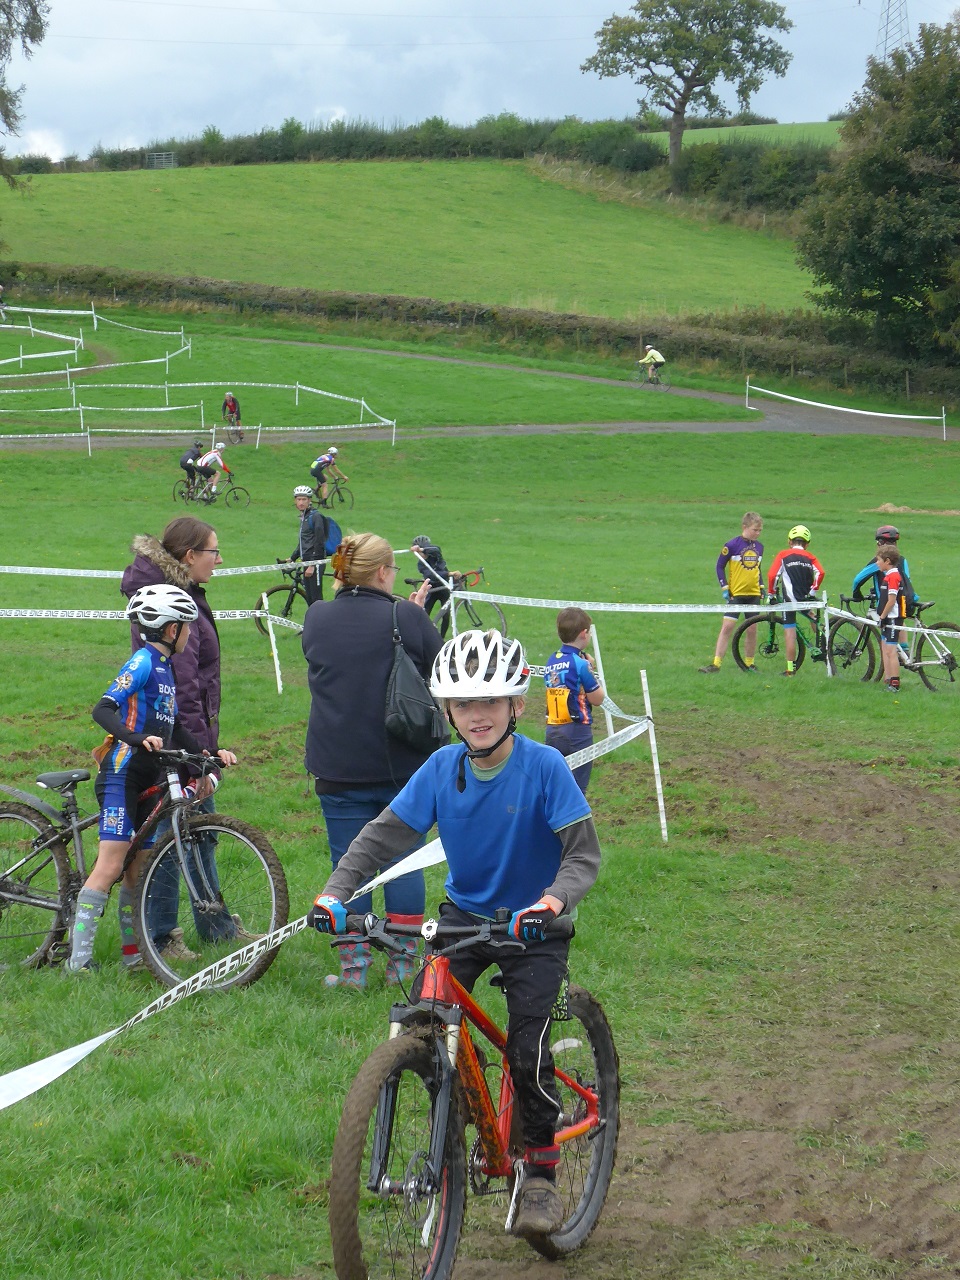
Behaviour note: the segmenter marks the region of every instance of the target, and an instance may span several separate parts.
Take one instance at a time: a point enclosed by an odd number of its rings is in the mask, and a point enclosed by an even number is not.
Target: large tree
[[[49,8],[45,0],[0,0],[0,132],[13,135],[17,132],[21,119],[20,108],[23,86],[13,89],[7,83],[7,76],[13,51],[18,44],[25,56],[29,57],[34,46],[40,43],[45,35]],[[10,179],[5,167],[2,175]],[[0,164],[2,164],[2,149],[0,149]]]
[[[870,60],[865,85],[854,100],[852,113],[841,130],[842,147],[834,169],[819,179],[816,195],[807,207],[805,228],[798,241],[800,257],[823,291],[814,298],[821,307],[870,318],[879,337],[888,344],[920,354],[938,339],[954,346],[960,343],[960,28],[956,15],[950,24],[921,26],[917,40],[881,61]]]
[[[615,15],[605,21],[597,35],[598,51],[581,66],[582,71],[593,71],[606,78],[626,74],[645,90],[639,101],[642,108],[658,108],[670,114],[670,165],[679,159],[687,110],[699,108],[715,115],[729,115],[716,89],[721,81],[734,87],[741,110],[747,108],[750,98],[768,74],[783,76],[792,56],[766,32],[791,30],[783,5],[767,0],[637,0],[628,16]]]

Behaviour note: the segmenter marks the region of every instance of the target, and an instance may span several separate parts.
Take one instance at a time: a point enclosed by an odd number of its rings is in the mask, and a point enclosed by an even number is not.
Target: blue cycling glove
[[[525,942],[545,942],[547,930],[552,921],[557,918],[557,913],[543,901],[538,902],[513,914],[511,918],[509,928],[512,935],[519,940]]]
[[[730,592],[729,587],[722,587],[722,598],[724,603],[730,603]]]
[[[347,913],[344,904],[336,897],[321,894],[316,899],[307,916],[308,924],[322,933],[333,934],[343,934],[347,932]]]

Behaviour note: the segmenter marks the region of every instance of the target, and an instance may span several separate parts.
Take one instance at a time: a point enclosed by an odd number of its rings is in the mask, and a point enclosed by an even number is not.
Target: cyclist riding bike
[[[191,489],[196,485],[197,471],[196,463],[203,453],[206,447],[203,442],[197,441],[180,457],[179,465],[186,473]]]
[[[224,461],[222,455],[226,445],[219,442],[214,445],[213,449],[202,455],[195,464],[197,472],[204,477],[206,482],[205,487],[200,496],[202,501],[210,501],[216,496],[218,479],[221,471],[229,476],[233,474]]]
[[[781,602],[798,603],[811,600],[824,578],[825,572],[817,558],[807,549],[812,536],[806,525],[796,525],[788,531],[789,546],[775,557],[768,572],[768,592]],[[796,610],[786,610],[781,616],[784,632],[786,655],[786,668],[783,675],[794,676],[797,653]],[[812,618],[816,615],[806,614]]]
[[[241,415],[239,402],[232,392],[226,392],[221,408],[222,420],[238,427],[241,423]]]
[[[640,367],[646,366],[647,381],[658,381],[660,372],[666,362],[663,356],[651,345],[647,344],[645,348],[645,356],[637,362]]]
[[[316,458],[310,468],[310,473],[317,482],[321,503],[326,501],[328,489],[326,474],[328,470],[333,473],[346,483],[348,479],[337,466],[336,461],[339,452],[335,446],[331,448]]]
[[[412,540],[411,549],[417,558],[417,568],[425,580],[431,584],[424,605],[426,611],[429,616],[436,605],[442,606],[450,599],[450,590],[447,584],[452,578],[455,584],[462,579],[462,575],[448,569],[441,550],[427,535],[419,535]],[[445,638],[450,622],[451,614],[449,610],[442,615],[439,628],[441,637]]]
[[[554,1139],[561,1112],[549,1042],[553,1008],[567,976],[569,940],[551,934],[548,927],[558,915],[572,911],[594,883],[600,863],[600,848],[590,808],[558,751],[515,733],[531,676],[521,644],[494,631],[470,630],[445,643],[435,660],[429,685],[461,743],[435,751],[384,810],[353,841],[309,913],[310,923],[323,932],[341,934],[347,931],[346,900],[374,870],[414,847],[419,836],[437,825],[449,868],[440,919],[450,925],[468,925],[494,919],[500,907],[510,912],[510,933],[525,949],[506,953],[488,945],[450,956],[450,972],[469,992],[491,963],[500,967],[508,1012],[506,1051],[520,1112],[525,1168],[513,1233],[537,1238],[557,1231],[564,1219],[563,1207],[555,1183],[561,1152]]]

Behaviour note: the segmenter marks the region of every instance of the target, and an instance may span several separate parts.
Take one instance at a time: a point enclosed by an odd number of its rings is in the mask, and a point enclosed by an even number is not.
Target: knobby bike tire
[[[458,632],[473,629],[487,630],[494,629],[506,636],[507,626],[504,614],[498,604],[487,601],[472,601],[461,598],[456,601],[456,627]]]
[[[250,503],[250,495],[248,490],[241,486],[233,486],[223,494],[225,506],[229,507],[248,506]]]
[[[949,649],[946,641],[939,641],[949,651],[945,654],[941,655],[926,635],[921,635],[917,647],[916,659],[918,663],[931,662],[935,659],[939,660],[936,666],[918,666],[918,674],[927,688],[934,691],[960,687],[960,672],[955,654]],[[941,621],[928,626],[927,631],[956,631],[960,630],[954,623]],[[954,642],[955,648],[960,642]]]
[[[755,667],[762,674],[773,675],[777,669],[786,669],[786,651],[783,625],[776,615],[763,615],[745,619],[734,632],[732,640],[732,652],[738,666],[745,671],[749,669],[744,650],[746,637],[751,634],[756,634]],[[797,654],[795,660],[795,670],[800,670],[806,655],[806,644],[798,629],[797,634]]]
[[[339,1280],[445,1280],[453,1271],[464,1215],[467,1179],[464,1128],[458,1083],[455,1079],[444,1146],[440,1192],[427,1196],[416,1186],[428,1151],[434,1102],[441,1081],[432,1043],[418,1035],[403,1034],[377,1047],[363,1064],[347,1095],[333,1149],[331,1165],[329,1215],[335,1272]],[[374,1138],[378,1135],[387,1143],[384,1172],[395,1190],[382,1194],[367,1187],[372,1170]]]
[[[295,621],[302,626],[307,604],[307,598],[303,590],[298,587],[292,588],[282,583],[266,590],[267,608],[271,614]],[[274,627],[274,634],[278,640],[284,637],[297,637],[300,633],[288,627]],[[264,619],[258,617],[254,619],[258,630],[265,636],[270,635]],[[257,600],[254,608],[259,610],[262,606],[262,597]],[[273,607],[273,600],[282,605],[279,609]],[[281,602],[281,596],[287,598]]]
[[[239,427],[233,426],[228,429],[228,437],[231,443],[238,444],[243,442],[244,436],[243,430]]]
[[[831,628],[828,650],[833,675],[852,677],[868,683],[873,677],[877,656],[873,638],[869,627],[849,620],[841,620]]]
[[[192,499],[189,483],[187,480],[183,479],[176,482],[173,488],[173,500],[183,502],[186,506]]]
[[[328,509],[334,509],[337,505],[352,509],[354,505],[354,496],[351,490],[345,486],[341,485],[329,493],[325,504]]]
[[[0,807],[0,971],[17,965],[36,967],[49,960],[51,948],[63,941],[69,920],[72,885],[70,863],[66,848],[61,840],[38,852],[33,851],[34,842],[57,836],[57,828],[29,805],[4,802]]]
[[[285,874],[277,856],[263,832],[241,821],[215,814],[194,814],[184,824],[183,839],[190,868],[200,859],[215,893],[193,905],[180,869],[175,842],[169,829],[158,838],[156,847],[148,852],[135,888],[134,923],[141,955],[148,968],[161,983],[171,987],[251,941],[283,926],[288,921],[289,903]],[[220,991],[248,985],[260,979],[276,957],[276,947],[214,984]],[[183,955],[169,954],[169,930],[181,928]],[[203,894],[203,881],[197,876],[197,886]]]
[[[558,1232],[547,1237],[531,1238],[529,1243],[548,1259],[557,1259],[583,1246],[597,1225],[608,1192],[615,1163],[620,1121],[619,1063],[616,1048],[605,1014],[598,1001],[581,987],[570,986],[567,997],[568,1020],[555,1020],[550,1038],[556,1069],[598,1093],[602,1129],[560,1145],[560,1163],[557,1169],[557,1189],[564,1203],[565,1222]],[[574,1124],[586,1117],[586,1105],[577,1093],[558,1078],[557,1082],[563,1111],[559,1126]]]

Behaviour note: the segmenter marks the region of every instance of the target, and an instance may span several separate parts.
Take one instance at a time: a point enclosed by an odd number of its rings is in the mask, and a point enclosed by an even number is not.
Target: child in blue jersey
[[[140,627],[145,644],[124,665],[93,711],[93,718],[109,735],[94,754],[100,766],[94,788],[101,807],[98,858],[78,897],[76,914],[71,931],[71,953],[65,968],[72,973],[91,969],[95,936],[113,884],[123,875],[119,905],[123,962],[129,970],[141,965],[132,925],[133,895],[139,863],[135,858],[124,871],[124,861],[138,823],[138,797],[159,779],[161,768],[151,755],[172,743],[195,753],[202,749],[193,737],[178,721],[171,656],[183,652],[189,638],[189,624],[199,616],[195,602],[180,588],[167,584],[142,588],[132,596],[125,614]]]
[[[590,808],[559,753],[514,732],[531,678],[521,646],[496,632],[466,631],[444,645],[434,663],[430,685],[462,745],[449,745],[432,754],[378,818],[367,824],[338,865],[310,912],[310,922],[322,932],[346,932],[346,900],[371,873],[411,848],[436,823],[449,866],[441,918],[452,925],[492,919],[501,907],[511,911],[510,931],[526,950],[504,954],[488,946],[450,957],[450,972],[469,991],[491,963],[500,966],[508,1008],[507,1053],[520,1111],[526,1170],[513,1231],[520,1236],[543,1236],[560,1229],[564,1212],[555,1184],[559,1152],[554,1136],[560,1111],[549,1044],[551,1013],[566,975],[569,941],[549,935],[548,926],[559,914],[572,911],[593,884],[599,867],[600,850]]]
[[[546,689],[546,744],[555,748],[566,757],[593,744],[592,707],[601,704],[605,695],[593,671],[590,659],[584,654],[590,639],[591,617],[580,607],[566,607],[557,616],[557,629],[562,647],[551,655],[546,664],[544,677]],[[592,762],[573,769],[573,777],[585,796],[592,769]]]

